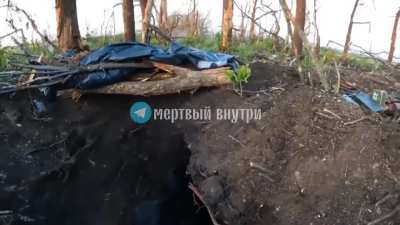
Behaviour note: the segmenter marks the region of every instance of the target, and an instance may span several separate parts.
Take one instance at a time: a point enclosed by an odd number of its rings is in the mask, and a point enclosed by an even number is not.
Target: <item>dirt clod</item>
[[[205,192],[204,198],[207,203],[211,205],[209,206],[214,206],[223,200],[224,196],[224,192],[221,181],[221,178],[217,176],[211,176],[204,180],[200,185],[200,189],[204,194]]]

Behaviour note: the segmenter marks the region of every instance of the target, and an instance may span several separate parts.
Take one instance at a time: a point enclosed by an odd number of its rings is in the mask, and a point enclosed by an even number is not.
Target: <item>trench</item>
[[[39,130],[42,137],[54,135],[54,129],[65,130],[66,139],[64,143],[32,154],[30,160],[41,163],[35,166],[15,163],[10,167],[1,162],[0,169],[9,172],[8,181],[0,184],[0,210],[12,210],[13,214],[8,216],[0,215],[0,224],[63,225],[90,224],[109,225],[203,225],[212,224],[206,209],[200,205],[196,205],[191,191],[188,187],[190,176],[185,173],[191,154],[184,141],[183,134],[169,123],[155,123],[138,128],[125,118],[102,123],[104,118],[121,117],[121,109],[126,114],[126,101],[120,101],[124,103],[124,107],[104,115],[85,113],[85,119],[79,121],[78,126],[72,122],[65,123],[60,121],[41,127],[35,122],[31,125],[24,122],[25,132],[30,129]],[[2,139],[0,144],[4,147],[0,155],[4,159],[11,158],[7,154],[15,150],[15,146],[22,141],[19,132],[14,133],[15,139],[11,139],[6,142]],[[76,157],[68,162],[46,163],[51,160],[50,154],[65,154]],[[102,101],[106,104],[116,105],[115,101]],[[37,173],[36,167],[48,168]]]

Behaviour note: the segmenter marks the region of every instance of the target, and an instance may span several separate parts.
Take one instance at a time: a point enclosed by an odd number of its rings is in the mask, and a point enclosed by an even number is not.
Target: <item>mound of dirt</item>
[[[229,88],[203,90],[190,95],[186,94],[151,98],[139,98],[115,96],[85,96],[77,103],[60,96],[56,102],[48,104],[49,114],[39,116],[32,113],[32,93],[20,93],[15,96],[2,96],[0,102],[0,225],[4,220],[10,224],[133,224],[138,225],[195,224],[212,224],[205,209],[197,210],[202,204],[194,198],[187,185],[192,181],[220,224],[242,225],[247,224],[363,224],[380,218],[399,209],[400,161],[400,131],[398,123],[364,111],[357,107],[349,104],[332,94],[322,92],[317,88],[301,85],[293,69],[268,63],[252,65],[253,76],[243,90],[243,96],[239,96]],[[261,120],[231,122],[222,120],[200,121],[154,121],[142,126],[135,125],[129,118],[129,108],[136,101],[145,101],[155,108],[258,108],[262,110]],[[400,219],[393,212],[387,222],[399,223]]]
[[[399,203],[398,184],[400,149],[399,128],[398,124],[373,115],[334,96],[308,86],[300,86],[290,81],[284,91],[270,92],[266,95],[250,96],[234,107],[245,108],[252,104],[264,109],[262,121],[254,121],[249,124],[233,124],[227,121],[214,121],[203,126],[197,134],[187,135],[186,141],[193,152],[188,170],[195,182],[202,190],[216,216],[227,224],[363,224],[382,217],[396,208]],[[392,222],[399,223],[400,218],[391,217]],[[265,79],[271,75],[265,70]]]

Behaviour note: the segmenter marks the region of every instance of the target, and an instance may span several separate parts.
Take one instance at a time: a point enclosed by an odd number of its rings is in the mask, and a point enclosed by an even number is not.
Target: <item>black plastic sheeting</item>
[[[176,43],[172,43],[170,47],[166,49],[159,47],[133,42],[129,43],[124,43],[112,44],[89,53],[86,57],[81,60],[80,65],[89,65],[93,64],[117,62],[119,63],[137,61],[148,59],[174,65],[190,65],[200,70],[213,68],[224,67],[228,66],[235,70],[239,67],[239,62],[234,56],[221,53],[214,53],[192,48],[184,47]],[[135,75],[138,71],[138,69],[133,69],[111,69],[93,72],[75,77],[74,79],[70,80],[68,86],[72,86],[79,89],[92,89],[111,84],[126,80],[127,78]]]

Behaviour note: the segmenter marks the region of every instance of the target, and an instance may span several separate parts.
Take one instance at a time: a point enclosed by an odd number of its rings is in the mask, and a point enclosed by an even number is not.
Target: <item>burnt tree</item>
[[[293,50],[296,57],[301,57],[303,49],[303,38],[305,23],[305,22],[306,0],[297,0],[296,3],[296,12],[294,29],[293,40]]]
[[[81,38],[80,34],[78,21],[76,4],[76,0],[57,0],[55,1],[57,28],[57,34],[58,44],[60,48],[64,51],[71,50],[81,50]]]
[[[241,19],[240,30],[240,34],[239,36],[241,41],[244,41],[245,40],[246,32],[246,27],[247,27],[245,23],[245,21],[247,14],[246,14],[248,10],[248,3],[246,3],[246,6],[244,10],[242,5],[241,10]]]
[[[154,1],[152,0],[145,0],[143,1],[141,1],[142,17],[142,42],[146,43],[150,42],[150,21],[152,14],[152,10]],[[145,1],[146,5],[142,5],[142,2],[144,3]],[[144,8],[144,13],[143,10],[143,6]]]
[[[123,11],[124,31],[124,41],[134,41],[136,40],[135,27],[134,5],[133,0],[123,0]]]
[[[350,20],[347,33],[346,35],[346,39],[343,52],[343,57],[344,59],[347,58],[347,55],[349,51],[350,47],[351,40],[352,30],[354,23],[354,17],[357,10],[358,4],[359,4],[359,0],[356,0],[354,5],[353,8],[350,18]]]
[[[287,31],[290,39],[293,40],[293,34],[292,25],[292,21],[291,12],[287,4],[286,0],[279,0],[282,10],[284,14],[285,19],[287,24]]]
[[[320,58],[321,42],[321,40],[318,26],[317,21],[317,0],[315,0],[313,1],[314,5],[314,14],[313,12],[314,20],[314,25],[315,29],[316,43],[314,49],[314,53],[317,58]]]
[[[388,58],[388,62],[391,63],[392,63],[394,56],[395,48],[396,44],[397,34],[398,25],[400,17],[400,7],[395,17],[395,20],[391,37],[391,43]]]
[[[221,51],[225,51],[230,48],[229,47],[231,43],[232,39],[233,21],[233,0],[223,0],[223,12],[222,31]]]
[[[159,16],[159,27],[164,31],[168,29],[168,17],[167,4],[168,6],[167,0],[162,0],[160,1]]]
[[[199,32],[199,19],[198,2],[195,0],[193,0],[193,6],[192,17],[193,23],[192,23],[193,25],[192,32],[195,37],[198,36]]]
[[[142,19],[143,21],[145,13],[148,0],[140,0],[140,4]]]
[[[255,29],[256,25],[256,18],[257,4],[258,0],[253,0],[252,12],[251,17],[250,34],[251,39],[253,39],[253,41],[256,37],[256,33]]]

